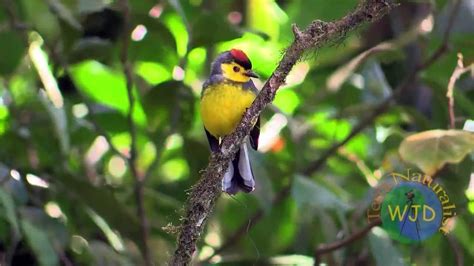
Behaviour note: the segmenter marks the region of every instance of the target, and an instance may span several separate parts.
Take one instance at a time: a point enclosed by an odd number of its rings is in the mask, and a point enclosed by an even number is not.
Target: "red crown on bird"
[[[231,55],[235,61],[236,62],[240,65],[244,67],[246,69],[251,69],[252,67],[252,66],[251,62],[247,56],[242,50],[238,49],[231,49],[230,52]]]

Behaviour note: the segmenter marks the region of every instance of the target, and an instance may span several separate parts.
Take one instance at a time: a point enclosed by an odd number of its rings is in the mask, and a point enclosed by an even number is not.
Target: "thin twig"
[[[448,84],[446,97],[448,98],[448,108],[449,114],[450,128],[453,129],[455,128],[455,122],[454,101],[454,95],[453,97],[455,83],[460,77],[460,76],[469,71],[474,64],[469,65],[471,66],[464,67],[463,58],[462,54],[458,52],[457,57],[458,57],[457,64],[449,80]]]
[[[141,242],[143,250],[144,260],[145,265],[149,266],[153,265],[153,261],[151,251],[148,243],[149,235],[149,226],[145,211],[144,200],[144,179],[138,172],[136,164],[137,152],[137,132],[133,117],[135,104],[135,100],[133,90],[133,77],[131,65],[128,56],[128,52],[130,40],[131,24],[130,6],[128,0],[121,0],[119,3],[123,13],[125,29],[123,35],[121,53],[120,57],[123,69],[124,75],[126,79],[126,84],[129,107],[127,118],[131,140],[130,149],[130,153],[128,159],[128,164],[132,175],[135,181],[135,188],[134,192],[137,206],[137,214],[139,218],[140,224]]]
[[[277,68],[266,83],[252,105],[244,115],[237,129],[223,140],[221,152],[212,154],[210,162],[199,181],[191,190],[187,203],[185,217],[183,217],[179,235],[177,248],[170,262],[171,265],[188,265],[196,248],[196,243],[214,206],[216,200],[221,192],[220,182],[229,162],[233,159],[238,148],[246,135],[248,135],[253,123],[266,105],[272,101],[276,92],[285,81],[287,75],[294,65],[307,50],[318,48],[334,40],[346,35],[348,31],[352,30],[363,23],[377,19],[387,13],[393,5],[390,1],[380,0],[368,0],[362,2],[357,9],[340,20],[328,23],[317,20],[312,22],[305,31],[297,31],[295,39],[285,53]]]
[[[328,253],[341,248],[345,246],[349,245],[358,240],[364,237],[373,227],[381,225],[381,221],[382,220],[378,219],[368,224],[363,228],[358,231],[357,231],[350,235],[346,238],[327,244],[322,244],[318,246],[314,253],[315,261],[315,265],[319,265],[321,260],[321,255]]]

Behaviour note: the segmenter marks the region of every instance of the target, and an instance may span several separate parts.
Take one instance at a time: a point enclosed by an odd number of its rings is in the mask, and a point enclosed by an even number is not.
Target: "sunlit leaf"
[[[274,100],[273,103],[274,104],[284,112],[288,114],[292,114],[299,105],[300,104],[300,100],[298,96],[293,89],[284,89],[279,91]]]
[[[169,70],[164,66],[158,63],[150,62],[139,62],[136,66],[136,70],[137,74],[147,81],[150,84],[155,85],[171,79],[171,74]]]
[[[468,154],[474,150],[474,134],[465,131],[455,130],[431,130],[412,135],[404,139],[399,148],[400,155],[404,161],[415,164],[426,174],[431,175],[441,168],[447,163],[459,163]]]
[[[259,30],[267,34],[274,39],[278,39],[279,36],[280,24],[284,23],[288,18],[283,10],[281,10],[276,1],[272,0],[254,0],[249,2],[247,6],[249,26],[253,29]]]
[[[88,61],[76,65],[71,68],[71,77],[75,83],[83,92],[96,101],[103,104],[111,107],[126,115],[129,110],[129,102],[127,93],[126,82],[122,72],[115,71],[110,69],[104,65],[94,61]],[[139,101],[136,98],[135,103],[135,111],[133,115],[134,120],[140,125],[144,125],[146,120],[142,107]],[[137,94],[134,88],[134,94]]]
[[[170,30],[173,35],[175,40],[176,40],[176,45],[177,51],[179,56],[184,56],[187,51],[189,42],[189,34],[186,27],[185,22],[182,17],[178,17],[180,16],[173,14],[169,14],[164,17],[164,21]],[[173,2],[175,1],[171,1],[169,2]],[[170,4],[174,5],[173,3]]]

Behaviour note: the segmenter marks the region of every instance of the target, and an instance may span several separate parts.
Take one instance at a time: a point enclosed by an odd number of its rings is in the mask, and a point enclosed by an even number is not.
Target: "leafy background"
[[[273,106],[264,112],[260,152],[252,154],[258,187],[251,195],[222,196],[199,244],[196,261],[206,258],[225,243],[229,246],[211,259],[212,263],[229,264],[261,263],[295,265],[312,264],[314,251],[318,245],[340,240],[366,225],[365,210],[370,204],[376,188],[393,171],[404,173],[408,168],[436,175],[458,208],[449,239],[439,234],[420,244],[406,245],[390,240],[381,227],[375,227],[362,239],[321,258],[330,264],[452,265],[462,257],[464,265],[472,265],[474,258],[472,242],[473,218],[473,133],[444,131],[439,138],[426,133],[423,144],[403,139],[416,132],[447,128],[449,124],[446,88],[460,52],[464,57],[464,66],[470,65],[474,58],[474,6],[472,1],[464,0],[454,21],[447,50],[434,64],[420,72],[396,104],[325,161],[323,168],[306,176],[299,174],[321,156],[332,145],[344,139],[360,120],[388,96],[413,69],[433,53],[441,43],[454,2],[443,0],[404,1],[385,18],[323,48],[308,52],[291,73],[284,88],[278,92]],[[119,265],[142,264],[139,223],[136,213],[135,182],[125,159],[130,153],[131,138],[127,120],[129,105],[120,56],[126,22],[117,3],[112,0],[3,0],[0,10],[0,264],[27,265]],[[133,70],[135,107],[132,117],[137,129],[138,176],[148,176],[144,190],[144,205],[150,228],[149,246],[156,264],[165,264],[175,246],[175,228],[179,223],[187,192],[208,162],[209,153],[198,110],[201,85],[208,75],[210,62],[220,52],[235,47],[245,50],[263,81],[271,74],[292,38],[291,23],[304,27],[315,18],[327,21],[340,18],[356,6],[358,1],[279,0],[219,1],[215,0],[131,0],[131,41],[128,51]],[[456,82],[454,94],[457,129],[462,129],[466,120],[474,117],[474,82],[471,70]],[[236,230],[245,226],[257,209],[261,216],[257,223],[228,242]],[[383,41],[389,41],[389,47],[356,60],[358,54]],[[290,195],[276,202],[272,200],[286,185],[291,185]],[[429,158],[433,165],[426,169],[416,158]],[[403,155],[411,159],[403,161],[398,152],[403,140]],[[444,143],[441,149],[433,149],[439,141]],[[453,146],[457,147],[456,156],[449,152]],[[348,63],[356,59],[355,67]]]

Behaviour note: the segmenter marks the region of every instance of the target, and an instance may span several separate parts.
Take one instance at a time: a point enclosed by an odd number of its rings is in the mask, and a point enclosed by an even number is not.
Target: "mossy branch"
[[[209,164],[203,172],[199,181],[190,191],[186,206],[186,212],[183,218],[177,242],[177,248],[170,262],[171,265],[189,265],[196,248],[196,243],[206,224],[208,218],[214,207],[216,200],[221,193],[221,180],[229,163],[233,158],[244,138],[251,130],[253,123],[268,104],[272,102],[278,89],[283,85],[288,74],[304,53],[344,37],[350,31],[367,22],[371,22],[378,19],[387,13],[395,5],[389,0],[366,0],[361,2],[355,10],[339,20],[333,22],[313,21],[303,32],[293,25],[294,41],[287,49],[277,68],[266,82],[261,91],[251,106],[244,115],[237,129],[230,135],[224,138],[220,153],[212,154]]]

